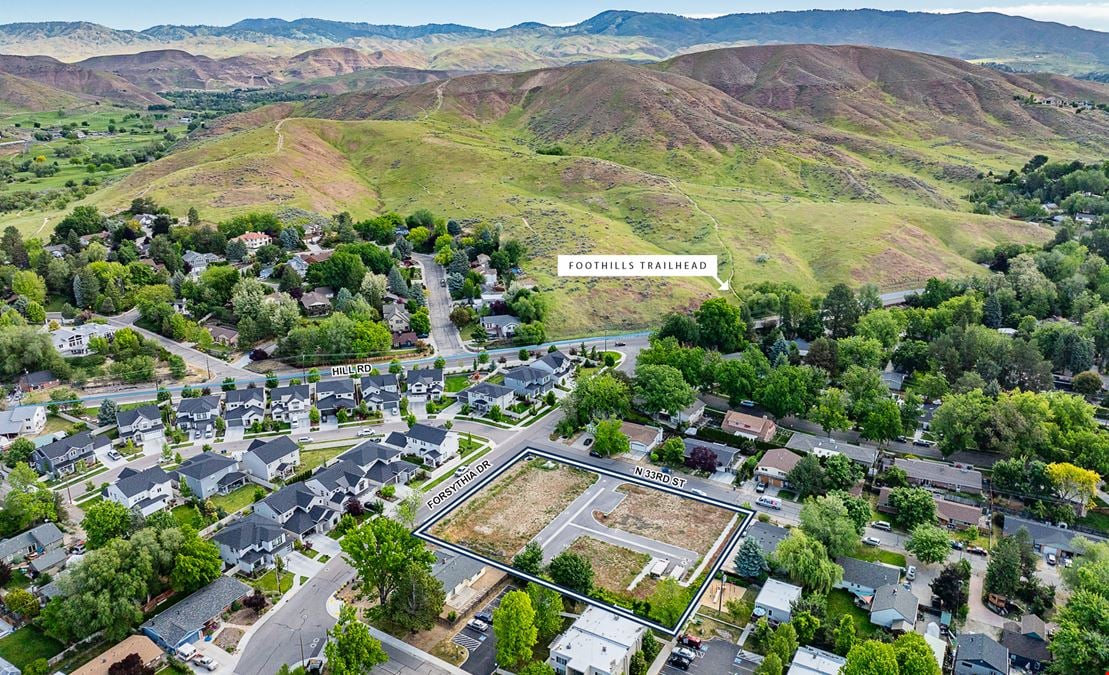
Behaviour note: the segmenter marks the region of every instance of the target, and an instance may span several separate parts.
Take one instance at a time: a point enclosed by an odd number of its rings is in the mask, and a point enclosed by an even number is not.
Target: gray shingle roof
[[[406,379],[409,384],[420,382],[428,385],[441,383],[443,380],[443,369],[433,368],[431,369],[414,369],[408,372]]]
[[[982,476],[980,472],[974,469],[961,469],[949,464],[931,461],[896,458],[893,465],[904,470],[909,478],[913,480],[957,485],[963,488],[981,490],[982,484]]]
[[[269,441],[255,440],[251,443],[246,452],[254,455],[260,459],[263,463],[268,464],[283,458],[298,450],[300,446],[288,436],[280,436]]]
[[[53,523],[48,522],[13,536],[0,542],[0,558],[6,558],[17,553],[25,551],[32,546],[46,548],[61,541],[63,536],[58,527]]]
[[[265,498],[263,502],[277,513],[282,514],[292,511],[299,506],[307,510],[316,496],[302,483],[294,483],[283,488]]]
[[[223,469],[238,463],[232,458],[209,452],[205,452],[185,460],[177,469],[177,473],[197,479],[202,479],[212,475]]]
[[[480,382],[465,390],[467,394],[496,398],[514,394],[514,390],[510,388],[501,385],[485,382]]]
[[[319,399],[329,395],[348,394],[353,394],[355,390],[354,380],[347,378],[333,380],[321,381],[316,384],[316,394]]]
[[[192,398],[184,398],[179,401],[176,411],[178,415],[192,415],[210,413],[219,409],[220,396],[214,395]]]
[[[751,523],[744,532],[744,537],[754,539],[759,545],[764,555],[768,555],[774,552],[780,542],[789,536],[789,530],[769,523],[765,523],[756,520]]]
[[[221,530],[212,537],[215,541],[237,551],[276,540],[282,535],[283,529],[278,523],[259,514],[253,513]]]
[[[974,661],[986,664],[1003,673],[1007,673],[1009,668],[1008,649],[987,635],[974,633],[965,633],[958,637],[958,646],[956,654],[956,661]]]
[[[443,550],[434,550],[436,559],[431,570],[432,575],[441,582],[443,587],[448,593],[465,580],[472,578],[480,572],[484,564],[470,557]]]
[[[140,419],[145,419],[153,421],[160,421],[161,417],[161,408],[152,404],[129,410],[121,410],[116,412],[116,421],[119,426],[130,426]]]
[[[895,609],[906,621],[915,622],[919,601],[913,593],[895,584],[888,584],[876,589],[871,606],[871,614],[888,609]]]
[[[1072,539],[1080,534],[1072,530],[1059,528],[1045,523],[1018,518],[1014,516],[1006,515],[1004,523],[1003,531],[1006,536],[1015,535],[1022,527],[1027,529],[1033,540],[1037,544],[1073,552]],[[1094,541],[1102,541],[1105,539],[1081,532],[1081,536]]]
[[[206,622],[219,615],[222,610],[251,592],[251,588],[237,579],[225,576],[220,576],[210,584],[142,624],[142,628],[154,633],[170,646],[178,646],[180,642],[203,627]]]
[[[291,385],[289,386],[273,388],[269,391],[271,401],[278,401],[285,397],[295,399],[308,400],[310,397],[310,390],[308,385]]]
[[[132,497],[162,483],[169,482],[171,478],[161,467],[155,466],[141,471],[121,472],[120,477],[116,480],[115,485],[125,496]]]
[[[264,404],[264,390],[259,388],[245,388],[247,389],[235,390],[225,392],[226,402],[230,404],[253,402]]]
[[[72,449],[91,445],[93,449],[101,446],[110,444],[110,439],[105,436],[92,436],[91,432],[85,431],[62,439],[36,449],[34,454],[53,460],[63,455]]]
[[[870,562],[848,557],[837,558],[836,563],[843,567],[843,581],[872,589],[878,589],[884,586],[897,584],[900,579],[900,570],[891,566]]]
[[[397,375],[389,373],[373,375],[362,377],[361,384],[363,391],[370,389],[380,389],[386,387],[399,387]]]
[[[368,466],[378,460],[389,461],[400,455],[401,451],[395,448],[384,446],[374,441],[366,441],[339,455],[338,459],[342,461],[348,461],[359,466]]]
[[[518,366],[505,372],[504,377],[507,379],[512,379],[527,383],[541,380],[547,377],[547,373],[538,369],[528,366]]]
[[[423,424],[415,424],[409,430],[407,434],[410,437],[424,442],[436,445],[441,445],[447,437],[448,432],[444,429]]]

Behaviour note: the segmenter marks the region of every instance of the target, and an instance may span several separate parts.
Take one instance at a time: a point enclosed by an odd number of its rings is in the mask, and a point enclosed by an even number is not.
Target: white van
[[[884,521],[875,521],[870,525],[875,529],[883,530],[888,532],[891,531],[891,523]]]
[[[771,509],[780,510],[782,502],[779,498],[764,496],[762,496],[757,499],[756,504]]]

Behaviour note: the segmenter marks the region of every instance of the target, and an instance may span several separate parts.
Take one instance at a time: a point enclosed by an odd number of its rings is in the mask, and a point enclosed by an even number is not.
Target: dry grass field
[[[721,508],[700,503],[661,491],[630,484],[625,484],[616,489],[627,495],[623,501],[600,521],[610,527],[695,551],[704,556],[737,514]]]
[[[435,536],[506,563],[598,478],[597,474],[541,459],[519,462],[472,497],[448,517],[434,525],[430,532]]]
[[[613,593],[624,594],[627,588],[644,567],[651,560],[647,553],[641,553],[587,536],[582,536],[575,540],[567,550],[583,556],[592,563],[595,585]]]

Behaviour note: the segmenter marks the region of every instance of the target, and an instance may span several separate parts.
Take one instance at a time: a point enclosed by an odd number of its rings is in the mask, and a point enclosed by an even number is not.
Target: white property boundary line
[[[513,576],[525,579],[590,605],[603,609],[671,636],[676,636],[697,609],[712,580],[726,562],[726,555],[734,546],[754,517],[754,511],[711,498],[683,491],[665,484],[648,481],[531,447],[525,447],[513,458],[462,493],[459,498],[442,512],[429,518],[413,532],[416,536],[436,545],[479,561]],[[531,456],[535,456],[614,478],[727,510],[743,517],[743,523],[721,551],[715,564],[683,614],[673,627],[668,627],[640,616],[624,608],[609,604],[557,585],[549,581],[478,554],[468,549],[435,537],[429,533],[430,528],[468,500],[475,494],[521,460]]]

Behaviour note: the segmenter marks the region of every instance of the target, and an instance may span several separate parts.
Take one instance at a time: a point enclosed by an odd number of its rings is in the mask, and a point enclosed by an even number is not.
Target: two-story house
[[[182,260],[189,269],[188,276],[193,279],[198,278],[211,265],[224,260],[221,256],[211,253],[200,253],[190,250],[186,250],[182,255]]]
[[[56,351],[64,357],[71,357],[87,355],[90,351],[89,341],[94,338],[100,338],[111,339],[117,329],[106,324],[86,323],[78,326],[70,326],[58,328],[50,334],[51,339]]]
[[[570,383],[574,368],[574,362],[569,356],[558,350],[548,353],[531,363],[531,367],[547,372],[551,376],[551,380],[557,385],[566,386]]]
[[[250,575],[255,575],[272,568],[276,556],[286,556],[292,549],[292,543],[284,528],[274,520],[257,513],[252,513],[217,532],[211,539],[219,546],[221,559],[228,565],[240,572]]]
[[[424,463],[433,466],[440,466],[458,454],[458,438],[456,434],[445,429],[424,424],[416,424],[411,427],[407,433],[395,432],[388,434],[382,444],[399,449],[404,453],[418,455]]]
[[[226,494],[244,485],[247,481],[247,476],[240,470],[239,463],[229,457],[210,452],[205,452],[187,459],[177,468],[179,482],[188,487],[189,491],[199,499],[206,499],[217,494]]]
[[[336,462],[317,472],[304,481],[306,487],[324,500],[324,505],[333,510],[343,512],[348,501],[358,499],[361,495],[369,490],[372,486],[365,473],[357,466],[349,462],[342,461]]]
[[[387,324],[391,332],[396,333],[402,333],[408,331],[410,327],[410,317],[404,306],[398,303],[391,303],[384,306],[382,312],[383,321]]]
[[[166,508],[173,499],[172,476],[164,471],[161,467],[157,466],[139,471],[126,466],[115,481],[104,488],[104,497],[139,513],[144,517]]]
[[[757,463],[754,474],[756,480],[763,483],[777,487],[782,487],[786,485],[788,473],[800,462],[800,456],[785,448],[774,448],[767,451]]]
[[[246,472],[263,480],[271,482],[289,477],[300,462],[300,447],[290,436],[280,436],[268,441],[259,439],[253,440],[241,458],[241,465]]]
[[[313,534],[326,532],[335,526],[341,514],[337,511],[326,507],[323,498],[312,491],[304,483],[298,482],[282,488],[254,505],[254,512],[271,519],[280,524],[286,530],[301,539]]]
[[[225,391],[224,418],[228,427],[235,427],[248,428],[256,422],[260,422],[264,419],[265,411],[265,394],[262,388],[248,388],[240,390]]]
[[[268,234],[250,231],[233,238],[232,241],[238,241],[244,244],[247,251],[251,253],[255,252],[262,247],[271,243],[273,239]]]
[[[129,410],[118,410],[116,414],[118,437],[122,440],[132,440],[138,445],[143,445],[147,443],[158,444],[164,442],[164,425],[162,419],[162,408],[152,404]]]
[[[317,382],[316,387],[316,406],[321,415],[321,420],[337,415],[339,410],[350,410],[357,407],[357,399],[355,381],[348,378]]]
[[[0,447],[5,447],[20,436],[36,436],[42,432],[46,423],[46,408],[42,406],[21,406],[10,410],[0,411]]]
[[[360,384],[362,400],[366,404],[368,409],[378,411],[391,415],[399,415],[400,388],[397,376],[393,374],[370,375],[362,378]]]
[[[87,466],[97,463],[96,450],[110,447],[112,440],[105,435],[94,436],[88,430],[59,440],[35,449],[32,454],[32,462],[42,474],[54,478],[72,473],[81,465]]]
[[[480,382],[458,393],[457,400],[470,407],[479,414],[487,414],[494,406],[503,411],[513,404],[515,397],[514,390],[501,385],[484,382]]]
[[[641,649],[646,627],[636,622],[598,608],[590,606],[585,609],[569,628],[551,643],[548,663],[558,675],[628,675],[632,656]]]
[[[443,394],[445,387],[445,382],[443,370],[438,368],[430,369],[414,369],[408,372],[406,377],[408,398],[413,401],[424,401],[438,398]]]
[[[311,407],[311,397],[309,385],[290,385],[269,390],[271,416],[275,421],[288,423],[294,428],[307,425],[309,412]]]
[[[514,391],[518,397],[528,400],[532,400],[543,395],[554,387],[553,375],[549,372],[529,365],[524,365],[507,370],[504,374],[504,385]]]
[[[220,407],[220,395],[210,395],[191,398],[182,398],[178,403],[175,413],[177,426],[182,430],[188,432],[193,439],[214,438],[215,420],[219,417]]]

